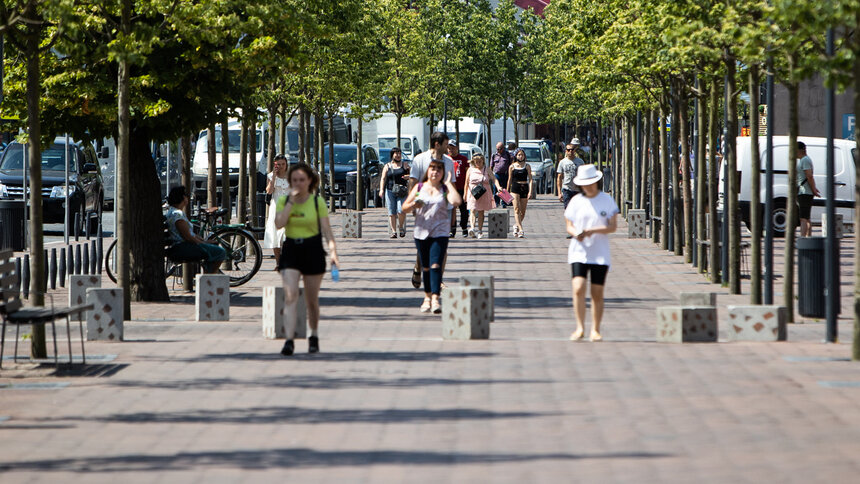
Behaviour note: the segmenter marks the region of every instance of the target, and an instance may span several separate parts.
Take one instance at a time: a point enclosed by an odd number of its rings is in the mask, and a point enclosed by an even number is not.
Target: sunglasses
[[[566,151],[575,151],[571,148],[567,148],[567,149],[564,150]]]

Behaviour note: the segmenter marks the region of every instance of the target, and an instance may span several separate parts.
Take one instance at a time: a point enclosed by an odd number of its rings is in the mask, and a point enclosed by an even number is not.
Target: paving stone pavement
[[[568,342],[573,326],[565,238],[560,204],[546,195],[529,203],[525,239],[452,240],[445,279],[451,284],[463,274],[494,274],[496,287],[496,318],[489,341],[442,341],[440,317],[418,313],[422,295],[408,283],[415,250],[411,239],[388,240],[383,212],[371,209],[364,217],[363,239],[338,239],[342,262],[340,283],[325,280],[322,293],[321,354],[307,355],[305,341],[297,341],[298,354],[288,360],[278,354],[282,342],[263,339],[261,325],[262,287],[281,283],[269,258],[255,280],[233,291],[229,322],[194,322],[194,296],[173,291],[173,303],[136,303],[122,343],[88,342],[89,365],[54,372],[52,365],[5,362],[0,374],[0,472],[1,482],[281,482],[285,479],[324,482],[854,482],[860,470],[860,375],[847,343],[822,345],[823,323],[790,324],[787,343],[729,343],[703,344],[656,344],[655,307],[673,304],[682,290],[719,291],[720,320],[727,320],[726,305],[747,303],[748,295],[729,296],[724,288],[709,284],[688,265],[645,239],[627,239],[625,225],[612,237],[613,263],[606,288],[605,342]],[[850,342],[850,278],[846,276],[840,334]],[[340,215],[334,215],[335,234],[340,234]],[[63,330],[59,349],[65,357]]]

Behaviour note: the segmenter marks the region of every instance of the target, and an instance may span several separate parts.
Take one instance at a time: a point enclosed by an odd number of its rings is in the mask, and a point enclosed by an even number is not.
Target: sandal
[[[436,314],[440,314],[442,312],[442,308],[441,305],[438,300],[432,301],[431,308],[432,313]]]
[[[422,279],[420,272],[413,270],[413,272],[411,280],[413,287],[417,289],[421,287]]]
[[[427,313],[431,311],[431,302],[429,298],[424,298],[424,300],[421,306],[420,307],[420,311],[423,313]]]
[[[406,231],[405,232],[405,227],[401,227],[399,232],[399,236],[402,238],[405,237]]]
[[[390,238],[392,239],[396,239],[397,237],[397,233],[393,232],[390,234]]]

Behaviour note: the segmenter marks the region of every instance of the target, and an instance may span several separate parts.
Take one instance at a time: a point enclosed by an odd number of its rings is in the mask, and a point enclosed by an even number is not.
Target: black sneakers
[[[317,336],[311,336],[308,338],[309,346],[308,352],[311,353],[318,353],[319,351],[319,341]]]
[[[285,356],[289,356],[293,355],[294,351],[294,341],[291,339],[286,341],[281,351],[281,354]]]

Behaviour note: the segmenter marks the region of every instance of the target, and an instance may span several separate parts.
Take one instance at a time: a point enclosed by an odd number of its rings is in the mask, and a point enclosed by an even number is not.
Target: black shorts
[[[809,194],[798,194],[797,199],[799,210],[799,218],[810,220],[812,204],[814,196]]]
[[[521,197],[524,198],[528,197],[529,191],[529,183],[520,183],[516,182],[511,184],[511,194],[517,194]]]
[[[597,285],[604,285],[608,271],[609,266],[603,265],[583,263],[572,263],[571,268],[572,278],[581,277],[587,278],[588,272],[591,271],[591,283]]]
[[[286,238],[282,246],[279,264],[279,270],[290,269],[298,270],[303,275],[320,275],[326,273],[326,254],[322,244],[322,236],[319,234],[315,236],[305,239],[294,239]]]

